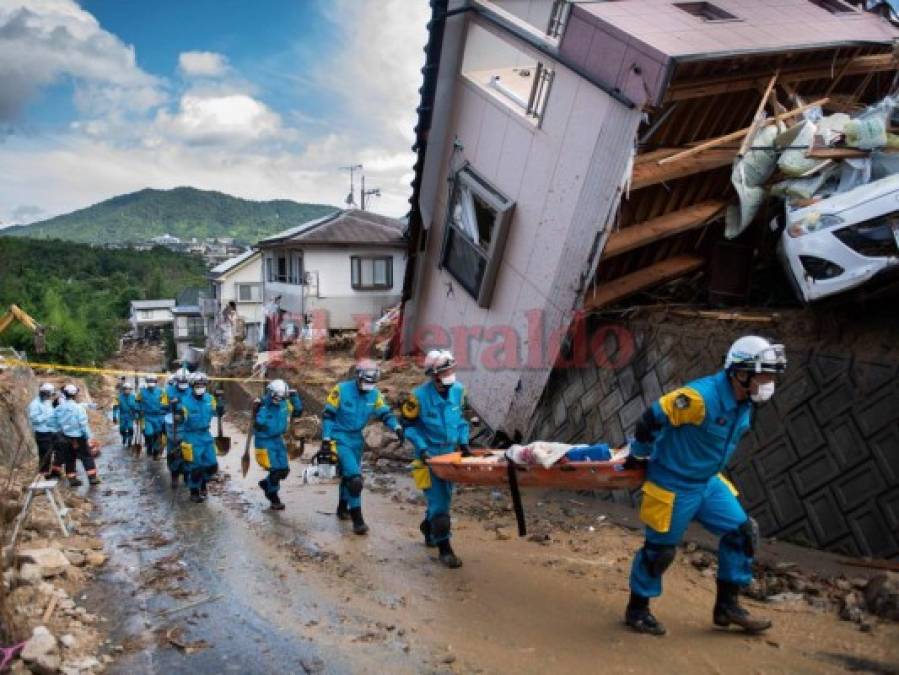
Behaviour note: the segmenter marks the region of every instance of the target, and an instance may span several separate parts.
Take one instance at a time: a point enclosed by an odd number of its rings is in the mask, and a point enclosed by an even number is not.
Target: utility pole
[[[350,190],[345,202],[348,208],[354,207],[356,204],[354,194],[355,194],[354,181],[354,176],[356,171],[361,171],[363,167],[361,164],[357,164],[341,167],[341,170],[345,170],[349,172],[350,176]]]
[[[373,188],[366,191],[365,184],[365,176],[363,173],[361,180],[362,184],[361,189],[361,210],[364,211],[366,210],[366,199],[368,196],[377,197],[381,197],[381,192],[380,188]]]

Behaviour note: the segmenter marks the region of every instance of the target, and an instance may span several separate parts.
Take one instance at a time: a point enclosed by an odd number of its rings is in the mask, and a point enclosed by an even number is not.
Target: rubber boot
[[[281,501],[277,493],[273,493],[272,496],[266,495],[269,499],[271,503],[270,505],[270,509],[276,511],[280,511],[285,509],[285,505]]]
[[[197,488],[192,488],[190,491],[190,500],[195,503],[202,503],[204,500],[200,493],[200,490]]]
[[[356,507],[349,510],[349,514],[352,520],[352,524],[353,532],[358,535],[364,535],[368,533],[369,529],[368,525],[364,522],[361,507]]]
[[[89,483],[92,487],[93,486],[99,485],[102,481],[102,480],[99,476],[95,475],[92,476],[89,476]]]
[[[425,545],[430,548],[436,547],[436,544],[433,540],[431,536],[431,525],[429,520],[426,517],[420,524],[420,530],[425,540]]]
[[[180,474],[176,472],[171,473],[171,478],[170,485],[172,489],[177,489],[179,485],[179,478]]]
[[[713,621],[716,626],[725,627],[734,624],[740,627],[748,633],[758,633],[769,629],[772,625],[771,620],[752,618],[749,612],[739,605],[739,586],[718,579],[717,584],[717,595],[713,613]]]
[[[207,486],[204,482],[199,489],[200,490],[200,494],[203,498],[205,500],[208,496],[208,491]]]
[[[68,483],[69,487],[78,487],[84,484],[82,482],[77,476],[73,476],[68,479]]]
[[[649,609],[649,599],[632,592],[626,610],[625,619],[625,623],[630,627],[637,632],[642,633],[659,636],[666,635],[666,630],[664,625],[657,620]]]
[[[445,566],[449,568],[458,568],[462,566],[462,561],[455,554],[448,539],[443,541],[438,543],[437,545],[439,552],[439,561]]]
[[[338,503],[336,514],[339,520],[350,520],[350,512],[348,506],[347,500],[340,499]]]

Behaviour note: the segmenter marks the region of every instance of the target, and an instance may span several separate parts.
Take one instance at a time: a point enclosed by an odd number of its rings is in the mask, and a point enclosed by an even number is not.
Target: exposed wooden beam
[[[646,155],[654,155],[641,162],[642,154],[636,158],[630,189],[634,190],[726,166],[731,164],[737,151],[737,147],[716,147],[679,162],[661,165],[657,162],[666,157],[682,152],[683,148],[667,148]]]
[[[863,158],[871,156],[872,152],[853,148],[834,148],[823,146],[822,147],[812,148],[806,152],[806,157],[817,159],[838,159]],[[887,147],[883,148],[878,148],[876,152],[891,153],[895,153],[899,152],[899,148],[894,148]]]
[[[856,57],[835,63],[829,62],[810,65],[806,64],[783,68],[778,79],[782,83],[834,78],[837,73],[842,77],[897,69],[897,62],[892,53]],[[702,78],[671,84],[666,93],[666,102],[670,102],[764,87],[773,75],[771,69],[749,73]]]
[[[727,205],[726,201],[710,200],[701,202],[625,228],[610,235],[602,254],[603,259],[624,253],[654,242],[703,226],[723,210]]]
[[[603,282],[594,290],[588,293],[585,298],[584,307],[587,311],[600,309],[632,295],[660,284],[683,276],[699,269],[704,266],[706,260],[697,256],[683,255],[667,259],[616,279]]]

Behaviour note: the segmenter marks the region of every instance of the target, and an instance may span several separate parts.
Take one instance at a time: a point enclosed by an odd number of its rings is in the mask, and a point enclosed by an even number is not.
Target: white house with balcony
[[[297,317],[297,323],[312,323],[315,327],[333,330],[358,328],[360,317],[378,318],[386,309],[399,304],[407,256],[407,245],[402,221],[365,211],[352,209],[338,211],[326,217],[308,222],[258,242],[262,263],[263,298],[267,302],[280,296],[280,308]]]
[[[176,348],[176,355],[179,360],[186,360],[195,362],[199,353],[206,348],[207,329],[206,324],[201,312],[201,305],[207,298],[206,293],[200,288],[187,288],[179,293],[172,309],[174,320],[174,327],[173,331]]]
[[[176,304],[174,299],[152,299],[150,300],[135,300],[130,303],[130,314],[129,319],[134,335],[140,339],[158,339],[165,328],[172,328],[173,318],[172,310]]]
[[[211,297],[201,299],[201,307],[206,323],[208,334],[219,342],[227,342],[227,325],[229,318],[226,311],[232,302],[242,328],[243,336],[247,344],[256,344],[260,338],[263,319],[263,305],[262,256],[259,250],[250,250],[229,259],[212,268],[207,275],[211,283]]]

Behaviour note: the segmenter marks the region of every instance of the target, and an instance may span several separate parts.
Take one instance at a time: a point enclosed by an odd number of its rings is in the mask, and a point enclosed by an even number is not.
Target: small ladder
[[[69,511],[56,491],[59,481],[55,479],[37,479],[28,486],[25,501],[21,511],[16,518],[9,548],[14,548],[21,529],[28,517],[34,499],[42,493],[45,495],[56,517],[61,531],[64,537],[69,537],[69,532],[66,521]]]

